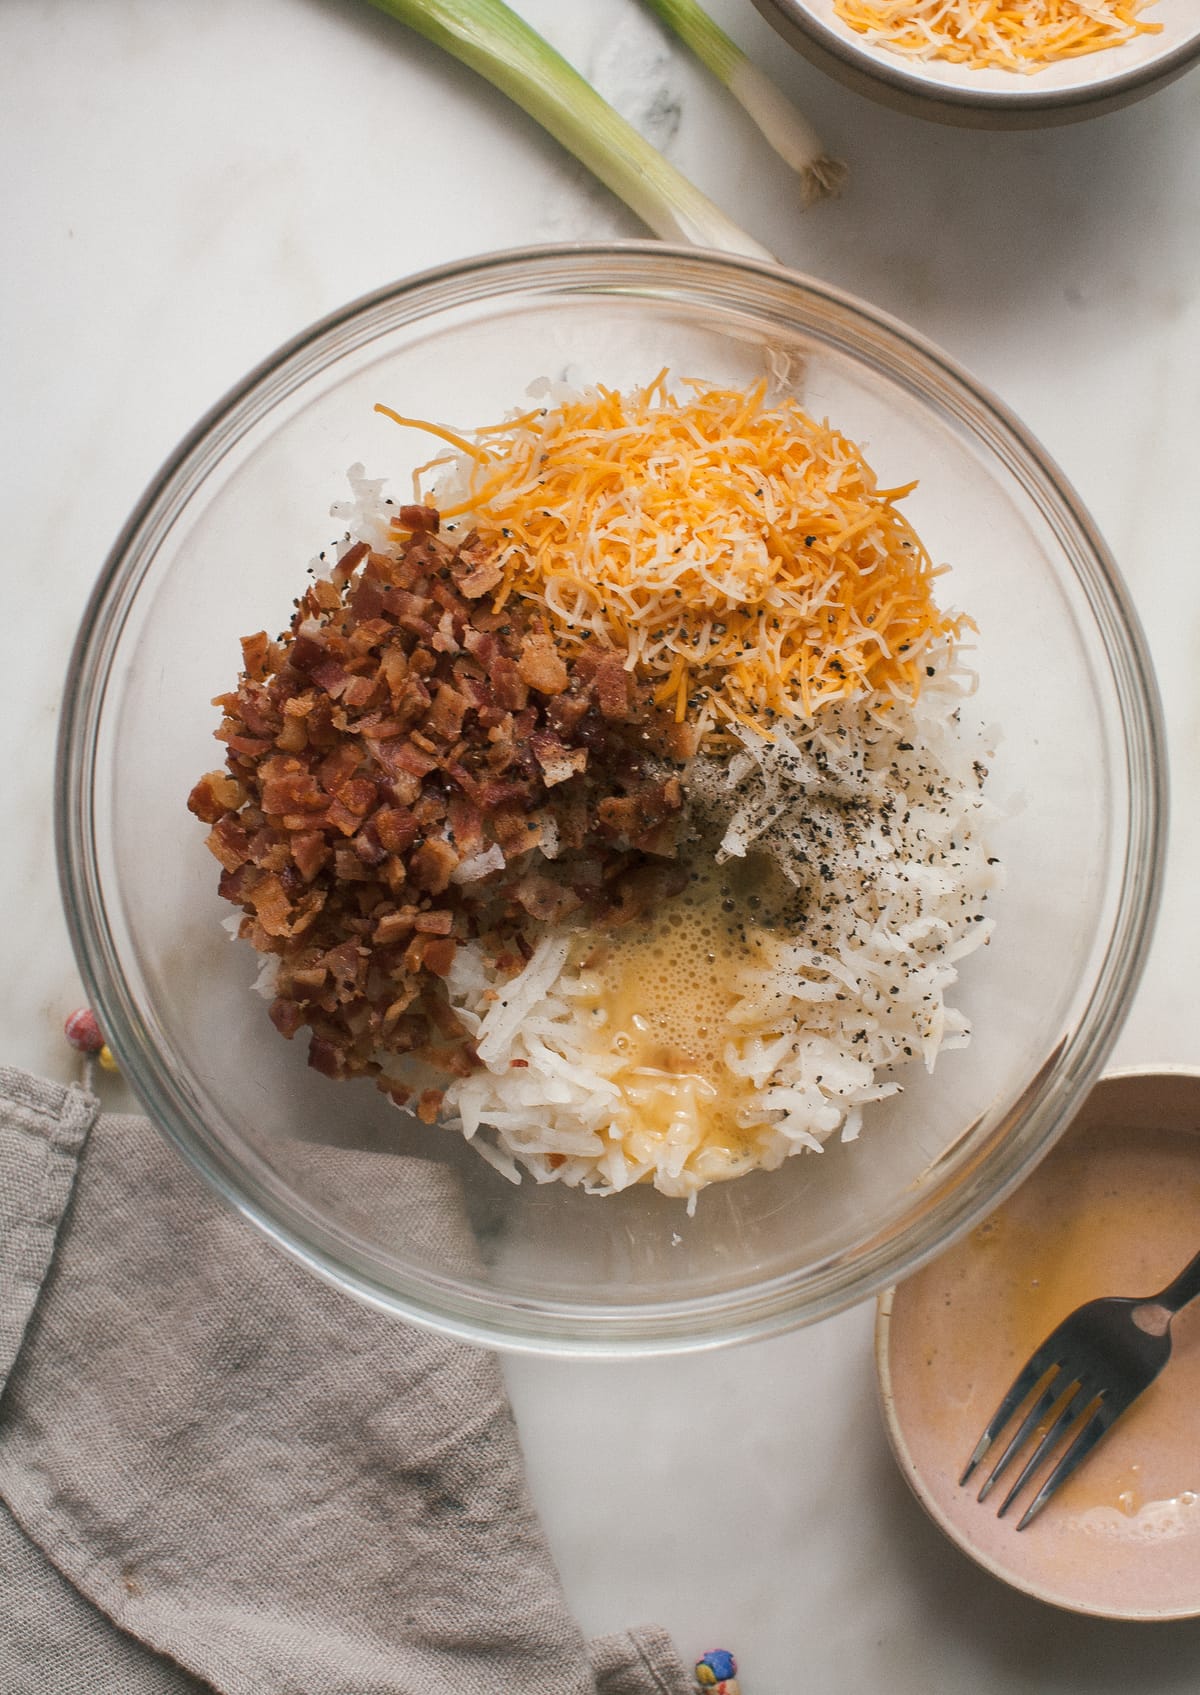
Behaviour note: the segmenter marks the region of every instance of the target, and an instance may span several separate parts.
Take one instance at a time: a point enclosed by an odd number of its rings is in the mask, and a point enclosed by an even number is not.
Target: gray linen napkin
[[[525,1485],[517,1434],[492,1355],[384,1317],[310,1275],[214,1198],[144,1119],[101,1115],[91,1094],[0,1071],[0,1695],[460,1695],[684,1695],[695,1687],[666,1635],[646,1628],[586,1644],[569,1614]],[[406,1160],[401,1190],[444,1230],[451,1215],[436,1166]],[[364,1195],[377,1190],[378,1155],[337,1152],[340,1180],[353,1159]],[[388,1193],[397,1192],[397,1162],[389,1161]]]

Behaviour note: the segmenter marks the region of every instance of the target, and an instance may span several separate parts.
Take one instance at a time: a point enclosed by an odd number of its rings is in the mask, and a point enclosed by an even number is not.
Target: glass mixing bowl
[[[1159,880],[1164,812],[1161,729],[1152,674],[1134,614],[1105,546],[1054,466],[1003,408],[933,347],[855,300],[766,263],[639,244],[541,249],[475,259],[398,283],[343,309],[272,356],[197,426],[150,488],[113,550],[87,610],[70,671],[61,733],[57,829],[63,892],[81,968],[103,1029],[150,1116],[226,1199],[323,1275],[399,1314],[492,1344],[596,1354],[690,1347],[771,1334],[832,1312],[896,1280],[995,1205],[1053,1142],[1098,1071],[1131,997],[1146,946]],[[642,1186],[605,1198],[527,1180],[515,1188],[453,1133],[400,1114],[368,1083],[331,1083],[306,1067],[303,1041],[281,1041],[252,987],[257,962],[247,944],[229,942],[215,865],[185,801],[195,778],[221,761],[212,696],[234,685],[243,633],[284,627],[312,556],[342,528],[328,516],[357,460],[405,499],[410,470],[429,445],[372,413],[374,401],[462,426],[499,418],[538,376],[615,385],[643,383],[661,369],[746,386],[765,374],[864,445],[884,487],[921,479],[906,508],[935,559],[953,566],[945,597],[978,621],[976,712],[1000,731],[988,789],[998,808],[993,847],[1007,869],[993,943],[966,961],[954,997],[975,1025],[971,1044],[907,1078],[903,1095],[868,1108],[862,1138],[703,1191],[696,1214]],[[370,1151],[383,1189],[400,1152],[450,1166],[478,1249],[472,1256],[376,1223],[346,1185],[315,1176],[311,1145]]]

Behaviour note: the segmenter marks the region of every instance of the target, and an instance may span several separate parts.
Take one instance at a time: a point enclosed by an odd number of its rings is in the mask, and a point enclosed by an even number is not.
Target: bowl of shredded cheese
[[[494,1344],[600,1353],[704,1346],[806,1323],[884,1287],[979,1218],[1050,1146],[1105,1057],[1137,979],[1158,889],[1163,805],[1159,713],[1144,647],[1114,563],[1058,472],[1004,409],[935,349],[858,302],[771,265],[638,243],[495,255],[405,281],[352,305],[281,350],[201,423],[146,496],[111,555],[80,634],[61,734],[58,829],[63,888],[81,965],[106,1035],[152,1117],[209,1181],[284,1245],[329,1277],[401,1314]],[[415,1227],[404,1198],[433,1181],[457,1228]]]
[[[974,127],[1021,128],[1075,121],[1121,107],[1172,81],[1200,59],[1200,19],[1189,0],[895,0],[756,0],[759,9],[786,39],[826,72],[887,104],[945,122]]]

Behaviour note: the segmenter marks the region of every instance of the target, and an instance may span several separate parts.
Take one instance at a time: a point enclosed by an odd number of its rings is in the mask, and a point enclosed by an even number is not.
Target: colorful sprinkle
[[[72,1012],[66,1020],[64,1026],[64,1032],[69,1043],[80,1052],[87,1054],[101,1054],[106,1051],[103,1036],[99,1028],[95,1015],[90,1008],[85,1007]]]
[[[733,1655],[728,1650],[718,1649],[706,1652],[696,1664],[695,1673],[699,1689],[710,1692],[714,1695],[740,1695],[740,1687],[736,1679],[737,1666]]]

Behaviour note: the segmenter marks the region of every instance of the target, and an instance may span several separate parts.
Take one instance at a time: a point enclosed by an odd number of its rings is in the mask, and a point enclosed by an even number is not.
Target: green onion
[[[668,24],[742,106],[776,152],[799,176],[805,204],[840,191],[846,176],[846,165],[827,156],[818,135],[796,107],[714,22],[696,0],[646,0],[653,11]]]
[[[372,0],[373,4],[458,58],[506,94],[572,153],[660,237],[769,261],[773,256],[731,221],[607,104],[555,50],[499,0]]]

